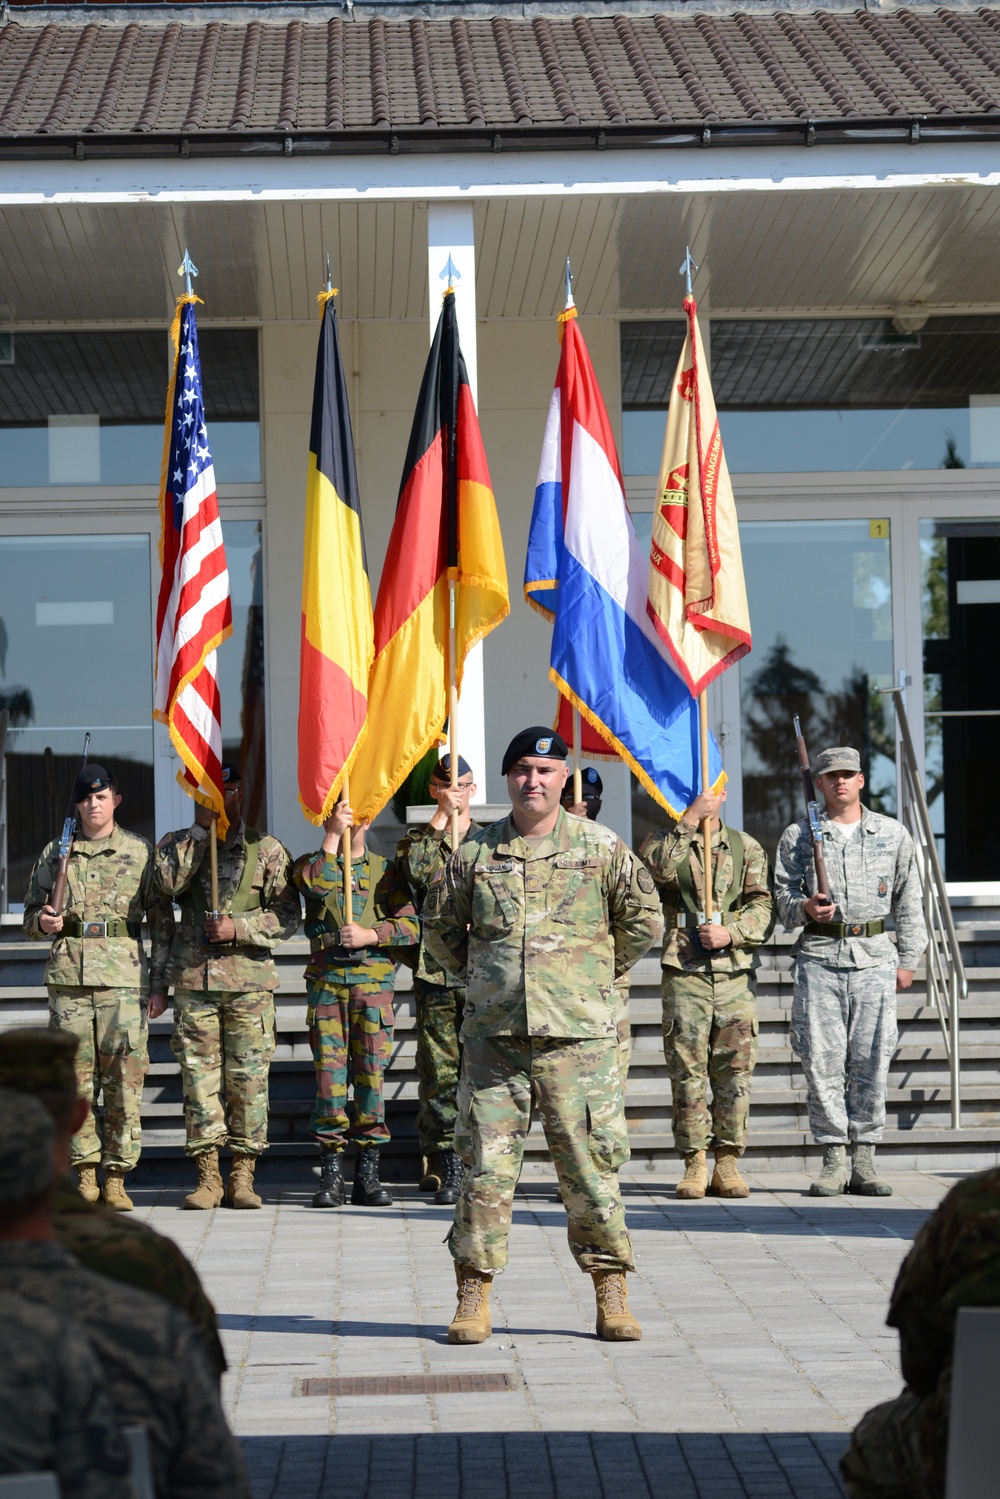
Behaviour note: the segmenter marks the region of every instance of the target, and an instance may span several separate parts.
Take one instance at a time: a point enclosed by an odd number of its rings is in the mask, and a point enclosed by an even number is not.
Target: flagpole
[[[581,768],[582,750],[582,734],[581,715],[579,709],[573,708],[573,752],[574,756],[573,793],[574,804],[579,804],[582,800],[582,772]]]
[[[457,634],[456,627],[456,604],[457,580],[452,577],[449,581],[448,681],[450,786],[453,791],[458,787],[458,698],[456,680]],[[453,809],[450,815],[450,836],[453,853],[459,845],[459,814],[457,809]]]
[[[343,877],[342,904],[345,924],[353,924],[353,885],[352,862],[352,835],[353,829],[350,825],[342,834],[341,849],[342,853]],[[342,794],[345,804],[350,805],[349,775],[344,778]]]
[[[702,822],[704,885],[704,913],[706,922],[713,920],[713,873],[711,851],[712,829],[712,818],[706,817]],[[707,689],[703,689],[698,698],[701,764],[701,782],[703,794],[707,794],[710,788],[708,718],[707,701]]]
[[[217,835],[217,821],[213,819],[210,826],[210,870],[212,914],[216,918],[219,914],[219,889]]]

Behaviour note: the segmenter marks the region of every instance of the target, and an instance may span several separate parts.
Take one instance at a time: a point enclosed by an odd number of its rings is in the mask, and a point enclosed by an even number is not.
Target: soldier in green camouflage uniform
[[[302,910],[292,883],[290,854],[277,839],[246,827],[241,817],[243,787],[236,767],[224,765],[223,774],[229,831],[218,847],[219,916],[211,915],[209,829],[215,814],[198,804],[192,828],[166,835],[157,845],[155,867],[158,886],[181,907],[181,922],[171,945],[167,976],[174,989],[174,1023],[171,1047],[181,1067],[185,1099],[186,1151],[198,1168],[198,1186],[185,1200],[185,1206],[202,1210],[220,1205],[223,1193],[218,1161],[218,1148],[228,1141],[234,1159],[225,1197],[231,1207],[260,1208],[262,1199],[252,1190],[256,1157],[267,1148],[268,1073],[275,1042],[274,994],[279,981],[271,952],[297,930]]]
[[[148,995],[161,1002],[166,992],[165,967],[173,925],[170,903],[155,888],[150,844],[115,824],[115,813],[121,801],[114,776],[98,764],[83,766],[75,785],[78,830],[69,856],[64,902],[58,914],[50,904],[59,869],[59,841],[48,844],[32,871],[24,903],[23,929],[29,938],[54,939],[45,971],[51,1025],[78,1036],[77,1077],[80,1094],[94,1104],[104,1091],[104,1145],[92,1110],[73,1143],[72,1159],[83,1195],[90,1202],[100,1198],[96,1167],[104,1160],[104,1202],[120,1211],[133,1206],[124,1189],[123,1176],[137,1165],[141,1146],[141,1095],[148,1064],[146,1005]],[[150,926],[151,953],[148,965],[139,933],[145,916]]]
[[[568,813],[598,822],[602,806],[603,780],[593,766],[582,766],[581,771],[581,784],[582,802],[574,803],[574,777],[569,777],[561,797],[561,804]],[[629,974],[625,973],[616,980],[617,1034],[618,1043],[617,1054],[623,1094],[627,1087],[632,1048],[630,1017],[629,1013],[630,983]]]
[[[117,1422],[98,1361],[83,1332],[71,1317],[55,1313],[5,1292],[0,1292],[0,1475],[52,1473],[57,1477],[61,1499],[135,1499],[128,1477],[128,1449]]]
[[[177,1245],[145,1224],[121,1216],[100,1205],[85,1203],[67,1174],[71,1141],[89,1110],[89,1102],[76,1094],[75,1064],[78,1038],[70,1032],[25,1027],[0,1033],[0,1087],[33,1096],[49,1111],[56,1129],[55,1167],[57,1174],[51,1205],[56,1241],[87,1269],[154,1294],[180,1309],[190,1318],[201,1338],[211,1366],[219,1376],[226,1370],[226,1361],[219,1336],[215,1311],[194,1269]]]
[[[746,1145],[751,1080],[757,1054],[758,1032],[753,971],[757,963],[756,951],[771,935],[775,918],[765,852],[752,837],[723,825],[718,816],[725,793],[699,795],[674,828],[648,836],[640,852],[659,889],[664,909],[665,935],[662,958],[663,1040],[672,1093],[672,1127],[675,1146],[685,1161],[685,1173],[675,1192],[680,1199],[704,1198],[706,1190],[723,1197],[746,1197],[750,1192],[736,1165]],[[717,919],[704,921],[704,862],[700,823],[712,819],[713,907]],[[714,1145],[715,1169],[709,1186],[705,1154]],[[711,1112],[706,1102],[711,1081]]]
[[[912,1248],[900,1268],[891,1298],[887,1324],[899,1330],[901,1366],[906,1389],[895,1399],[872,1408],[860,1421],[840,1465],[851,1499],[944,1499],[953,1351],[957,1311],[962,1307],[1000,1307],[1000,1168],[975,1174],[955,1185],[916,1235]]]
[[[417,1029],[416,1063],[419,1082],[418,1136],[425,1167],[419,1189],[435,1192],[435,1202],[443,1206],[456,1203],[461,1182],[461,1166],[454,1148],[461,1052],[460,1034],[466,997],[465,985],[446,970],[422,941],[413,982]],[[416,909],[421,911],[428,887],[440,877],[451,851],[451,811],[458,813],[459,842],[478,829],[468,809],[476,788],[470,765],[459,756],[457,788],[450,787],[450,755],[444,755],[431,773],[429,792],[438,805],[427,825],[409,829],[397,848],[396,863],[414,894]]]
[[[465,839],[425,903],[425,941],[467,986],[456,1146],[466,1168],[450,1242],[459,1282],[459,1308],[448,1332],[450,1342],[480,1342],[490,1334],[488,1291],[493,1275],[505,1267],[512,1206],[533,1105],[537,1106],[567,1209],[569,1245],[582,1271],[593,1275],[598,1298],[598,1336],[635,1341],[642,1333],[628,1310],[624,1272],[634,1268],[616,1171],[630,1156],[617,1058],[615,980],[646,952],[663,930],[654,886],[647,870],[610,829],[565,814],[558,802],[567,774],[565,741],[542,726],[516,735],[502,760],[513,808],[510,817]]]
[[[379,1181],[379,1148],[390,1139],[384,1116],[383,1073],[390,1058],[394,1022],[393,991],[400,950],[417,948],[419,928],[410,893],[394,865],[365,848],[366,821],[355,826],[350,805],[341,800],[325,823],[322,848],[295,861],[293,880],[306,897],[306,929],[312,955],[306,970],[308,1002],[307,1021],[317,1080],[317,1092],[309,1126],[321,1149],[321,1180],[312,1204],[318,1207],[341,1206],[345,1196],[341,1159],[349,1141],[354,1141],[357,1152],[351,1201],[354,1205],[387,1206],[393,1199]],[[340,848],[347,829],[351,829],[352,922],[346,924],[342,905],[344,866]],[[347,1113],[348,1080],[353,1092],[353,1118]]]
[[[148,1433],[156,1495],[183,1495],[190,1499],[248,1499],[249,1492],[238,1447],[227,1426],[215,1381],[193,1328],[183,1315],[157,1297],[87,1271],[53,1240],[48,1196],[36,1188],[53,1166],[54,1128],[48,1113],[36,1099],[0,1088],[0,1138],[5,1144],[0,1160],[0,1281],[5,1291],[66,1318],[71,1316],[85,1333],[102,1368],[116,1418],[121,1425],[141,1424]],[[5,1184],[15,1172],[30,1179],[32,1190],[28,1196],[10,1191]]]

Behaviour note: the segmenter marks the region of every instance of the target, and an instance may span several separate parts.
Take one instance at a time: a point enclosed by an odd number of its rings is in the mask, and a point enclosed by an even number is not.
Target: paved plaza
[[[629,1277],[630,1297],[645,1333],[639,1345],[607,1345],[595,1339],[593,1285],[576,1269],[566,1245],[564,1212],[546,1176],[525,1177],[518,1195],[508,1271],[494,1283],[494,1337],[482,1347],[452,1348],[444,1340],[454,1301],[454,1277],[444,1240],[452,1214],[406,1185],[390,1209],[312,1210],[309,1183],[284,1180],[292,1164],[273,1161],[258,1173],[267,1204],[259,1213],[181,1211],[182,1179],[136,1189],[142,1217],[177,1240],[196,1263],[218,1308],[230,1369],[225,1382],[226,1407],[247,1453],[256,1499],[519,1499],[670,1498],[828,1499],[841,1494],[836,1461],[859,1414],[899,1391],[896,1335],[883,1325],[892,1279],[915,1231],[955,1178],[947,1174],[896,1172],[892,1199],[811,1199],[804,1173],[747,1175],[754,1189],[748,1202],[676,1203],[669,1167],[622,1177],[640,1273]]]

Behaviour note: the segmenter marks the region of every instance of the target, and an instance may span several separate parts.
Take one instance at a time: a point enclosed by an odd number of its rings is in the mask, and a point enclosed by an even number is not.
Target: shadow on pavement
[[[845,1433],[682,1433],[472,1431],[429,1435],[258,1436],[241,1439],[256,1499],[420,1499],[431,1495],[446,1499],[539,1499],[572,1494],[573,1499],[605,1499],[624,1494],[636,1499],[843,1499],[837,1463],[847,1441]],[[357,1407],[357,1399],[338,1404]]]
[[[724,1204],[711,1200],[642,1206],[626,1201],[626,1220],[630,1230],[717,1234],[751,1232],[771,1237],[824,1234],[837,1238],[864,1238],[888,1235],[911,1240],[929,1214],[911,1206],[888,1207],[885,1199],[838,1199],[825,1204],[822,1199],[805,1198],[801,1206],[785,1207],[747,1201]],[[531,1202],[514,1207],[514,1222],[526,1224],[547,1204]],[[551,1224],[557,1224],[564,1215],[560,1205],[551,1203]]]

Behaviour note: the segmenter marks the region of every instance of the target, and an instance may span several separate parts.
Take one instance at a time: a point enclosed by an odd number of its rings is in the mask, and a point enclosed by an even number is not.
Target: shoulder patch
[[[655,883],[651,875],[648,870],[644,865],[640,865],[637,870],[637,880],[640,890],[647,894],[655,892]]]

